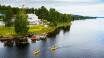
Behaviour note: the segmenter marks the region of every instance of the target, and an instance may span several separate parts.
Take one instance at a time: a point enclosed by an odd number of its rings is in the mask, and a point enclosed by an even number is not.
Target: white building
[[[0,26],[5,26],[5,24],[2,20],[4,19],[0,19]],[[5,15],[0,13],[0,16],[4,16]]]
[[[40,24],[43,22],[39,19],[38,18],[35,14],[27,14],[28,16],[28,21],[30,25],[34,25],[35,23],[35,25]]]
[[[37,18],[39,17],[34,14],[27,14],[28,16],[28,21],[30,25],[33,25],[42,24],[42,21],[39,19]],[[3,19],[0,19],[1,21],[0,20],[0,25],[5,25],[5,23],[1,20]],[[15,21],[15,19],[12,20]],[[1,15],[0,14],[0,16],[1,16]]]

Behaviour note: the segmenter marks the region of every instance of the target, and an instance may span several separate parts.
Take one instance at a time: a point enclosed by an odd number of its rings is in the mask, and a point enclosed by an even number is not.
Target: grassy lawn
[[[52,28],[52,26],[44,27],[44,25],[39,25],[29,26],[29,28],[28,32],[33,33],[38,35],[45,34],[49,32],[53,31],[58,27],[65,26],[69,25],[69,23],[65,23],[61,24],[63,23],[58,23],[57,26],[53,26]],[[0,26],[0,35],[5,36],[3,37],[8,36],[16,35],[14,28],[15,27],[6,27]]]
[[[53,29],[52,28],[52,27],[47,26],[49,27],[45,27],[42,25],[33,25],[35,26],[30,26],[28,32],[36,34],[43,34],[48,32]],[[14,28],[15,27],[6,27],[0,26],[0,35],[5,36],[3,37],[8,36],[16,35]]]
[[[14,30],[14,27],[6,27],[0,26],[0,35],[5,36],[3,37],[8,36],[15,35],[16,34]]]
[[[64,22],[62,23],[58,23],[56,27],[56,28],[59,27],[71,25],[71,22]]]
[[[44,27],[44,25],[36,25],[34,26],[33,26],[29,28],[29,32],[36,34],[45,34],[53,29],[51,28],[53,27],[47,26],[49,27]]]

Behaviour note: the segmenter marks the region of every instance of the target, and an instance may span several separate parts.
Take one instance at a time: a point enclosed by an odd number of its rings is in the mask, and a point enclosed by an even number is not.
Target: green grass
[[[45,34],[51,30],[52,28],[50,26],[46,27],[43,26],[45,25],[37,25],[33,26],[29,28],[29,32],[37,34]]]
[[[44,25],[38,25],[30,26],[28,32],[40,35],[41,34],[45,34],[49,32],[54,31],[57,27],[66,26],[70,24],[68,23],[58,23],[57,26],[52,26],[44,27]],[[6,27],[0,26],[0,35],[5,36],[9,36],[16,35],[14,28],[15,27]]]
[[[44,34],[48,32],[53,28],[51,27],[44,27],[44,25],[36,25],[29,27],[29,28],[28,32],[38,34]],[[0,35],[1,35],[5,37],[5,36],[9,36],[16,35],[14,28],[15,27],[6,27],[0,26]]]
[[[71,22],[66,22],[62,23],[58,23],[56,28],[59,27],[71,25]]]
[[[14,27],[6,27],[0,26],[0,35],[5,36],[11,36],[16,34],[14,30]]]

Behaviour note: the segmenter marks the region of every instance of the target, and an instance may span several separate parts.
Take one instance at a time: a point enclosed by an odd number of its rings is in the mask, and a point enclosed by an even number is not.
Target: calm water
[[[19,48],[15,47],[16,46],[9,48],[11,47],[3,47],[3,44],[0,44],[0,58],[104,58],[104,19],[91,19],[87,20],[79,20],[72,22],[71,28],[69,32],[65,32],[65,33],[61,30],[59,34],[55,35],[57,36],[49,39],[48,40],[47,42],[42,41],[38,41],[35,43],[33,43],[28,46],[23,48]],[[40,49],[40,54],[35,56],[35,55],[32,54],[33,50],[35,50],[36,49]],[[53,45],[55,45],[59,48],[54,52],[51,52],[50,49]]]

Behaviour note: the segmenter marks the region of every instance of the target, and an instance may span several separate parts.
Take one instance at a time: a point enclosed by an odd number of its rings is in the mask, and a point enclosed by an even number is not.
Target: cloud
[[[104,16],[104,4],[103,3],[101,4],[102,3],[90,4],[86,3],[88,4],[71,4],[67,6],[57,7],[56,8],[57,10],[64,13],[68,13],[81,15],[90,16]]]
[[[1,1],[0,4],[10,5],[18,7],[21,7],[24,3],[25,7],[32,7],[37,8],[43,6],[43,5],[48,8],[54,8],[59,11],[63,13],[68,13],[81,15],[92,16],[104,16],[104,3],[102,2],[100,1],[102,0],[0,0]]]

